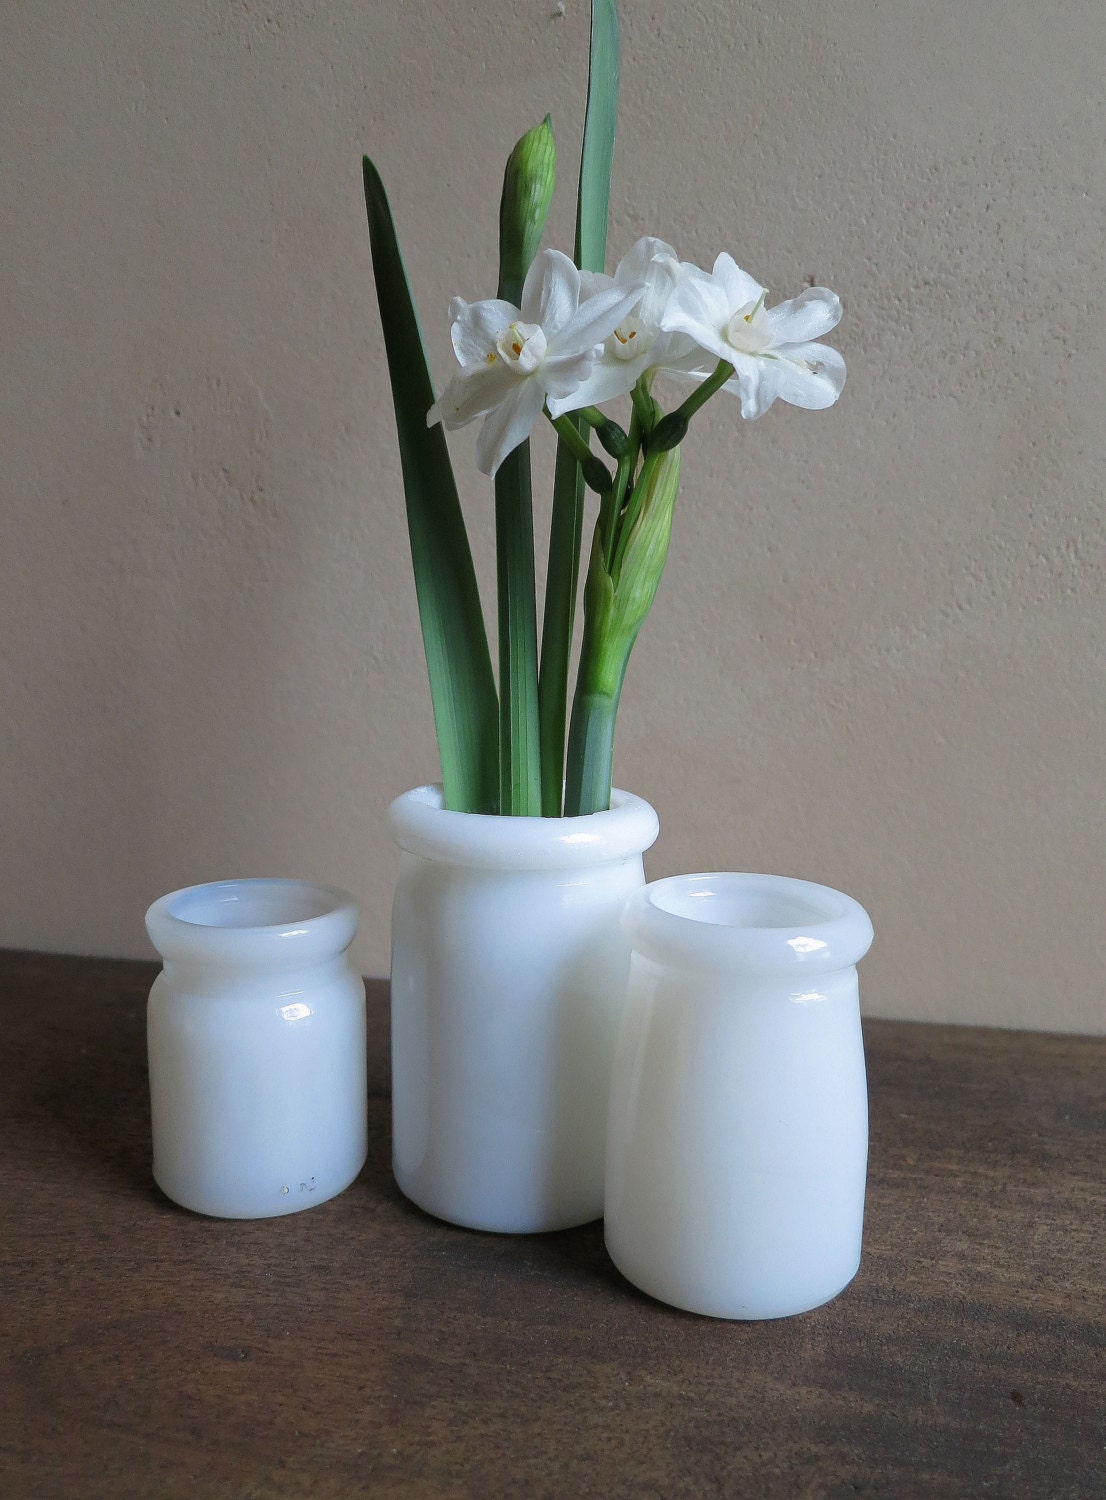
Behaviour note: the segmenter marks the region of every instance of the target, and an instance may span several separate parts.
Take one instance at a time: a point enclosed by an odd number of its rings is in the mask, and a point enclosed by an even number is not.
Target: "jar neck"
[[[163,973],[168,985],[194,993],[220,994],[256,984],[272,994],[293,994],[306,987],[329,982],[354,972],[346,951],[317,956],[299,962],[233,961],[219,954],[208,957],[198,954],[166,959],[163,964]]]

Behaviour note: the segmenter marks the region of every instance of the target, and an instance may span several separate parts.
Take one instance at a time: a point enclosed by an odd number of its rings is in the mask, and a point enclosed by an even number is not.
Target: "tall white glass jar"
[[[631,899],[624,918],[633,949],[627,1004],[613,1072],[607,1156],[606,1241],[611,1258],[631,1282],[658,1299],[698,1313],[733,1319],[771,1318],[804,1311],[831,1299],[853,1278],[860,1262],[867,1151],[867,1102],[856,965],[872,943],[872,923],[856,901],[827,887],[780,877],[720,873],[674,877],[651,884]]]
[[[399,797],[390,808],[391,831],[403,854],[393,913],[392,986],[393,1169],[399,1186],[420,1208],[451,1222],[484,1230],[523,1232],[562,1229],[602,1215],[606,1113],[613,1051],[625,997],[630,945],[619,921],[626,898],[644,884],[642,855],[659,833],[655,811],[639,798],[615,790],[608,812],[563,819],[475,815],[443,810],[440,788],[427,785]]]
[[[257,879],[194,886],[164,896],[147,911],[147,932],[165,962],[147,1004],[154,1178],[168,1196],[189,1209],[219,1217],[260,1218],[296,1212],[331,1198],[353,1182],[367,1155],[366,1023],[363,982],[347,958],[359,917],[358,903],[343,891],[292,880]]]

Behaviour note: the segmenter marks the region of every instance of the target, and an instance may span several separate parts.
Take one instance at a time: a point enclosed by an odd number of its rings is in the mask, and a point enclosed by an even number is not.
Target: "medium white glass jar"
[[[771,1318],[801,1312],[831,1299],[854,1277],[860,1262],[867,1153],[867,1096],[855,965],[871,945],[870,918],[853,899],[826,887],[783,877],[719,873],[681,876],[656,882],[631,897],[624,918],[633,949],[627,1004],[613,1072],[607,1152],[606,1241],[611,1258],[631,1282],[661,1300],[694,1312],[732,1319]]]
[[[363,982],[347,958],[359,917],[358,903],[343,891],[292,880],[256,879],[201,885],[171,893],[153,904],[146,915],[147,931],[165,963],[148,999],[148,1041],[155,1180],[168,1196],[189,1209],[219,1217],[258,1218],[297,1212],[337,1195],[357,1177],[367,1155],[366,1023]]]
[[[629,943],[619,921],[626,898],[644,884],[642,853],[658,836],[657,814],[643,800],[615,790],[608,812],[561,819],[476,815],[443,810],[440,787],[426,786],[399,797],[390,807],[390,829],[403,854],[393,913],[392,982],[393,1171],[403,1192],[427,1212],[467,1227],[511,1233],[562,1229],[602,1215],[606,1116],[610,1072],[629,968]]]

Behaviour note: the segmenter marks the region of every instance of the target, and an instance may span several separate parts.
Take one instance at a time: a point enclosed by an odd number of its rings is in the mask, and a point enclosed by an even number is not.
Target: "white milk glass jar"
[[[606,1245],[616,1265],[638,1288],[677,1307],[722,1318],[759,1319],[798,1313],[830,1300],[855,1276],[860,1260],[867,1153],[867,1100],[856,965],[872,943],[872,927],[866,912],[849,896],[810,882],[762,875],[719,873],[661,879],[630,898],[624,918],[633,949],[628,997],[613,1073],[607,1150]]]
[[[469,814],[443,810],[440,787],[426,786],[399,797],[389,809],[392,834],[403,853],[393,912],[392,983],[393,1160],[396,1179],[403,1192],[424,1210],[459,1225],[502,1232],[553,1231],[597,1219],[603,1212],[604,1149],[610,1073],[629,966],[629,942],[619,922],[626,898],[644,884],[642,855],[658,835],[657,815],[647,802],[616,789],[607,812],[560,819]]]
[[[166,1195],[191,1210],[225,1218],[260,1218],[297,1212],[334,1196],[354,1181],[367,1155],[366,1023],[363,982],[347,958],[360,913],[355,899],[339,890],[292,880],[254,879],[193,886],[164,896],[147,911],[147,932],[165,962],[148,1003],[148,1042],[153,1141],[153,1176]]]

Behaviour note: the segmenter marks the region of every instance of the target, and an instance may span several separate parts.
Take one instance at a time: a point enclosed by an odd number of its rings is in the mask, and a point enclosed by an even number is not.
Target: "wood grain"
[[[761,1500],[985,1496],[1061,1500],[1106,1495],[1106,1255],[1106,1041],[867,1022],[872,1134],[869,1205],[862,1272],[837,1302],[796,1319],[744,1326],[673,1312],[632,1290],[605,1259],[600,1225],[546,1237],[505,1238],[451,1229],[414,1210],[396,1191],[389,1168],[386,986],[369,983],[371,1156],[361,1179],[341,1198],[289,1218],[233,1224],[178,1211],[150,1179],[143,1008],[153,965],[14,953],[0,954],[0,1123],[2,1127],[0,1493],[7,1500],[251,1497],[730,1496]]]

